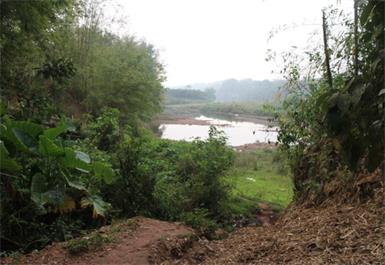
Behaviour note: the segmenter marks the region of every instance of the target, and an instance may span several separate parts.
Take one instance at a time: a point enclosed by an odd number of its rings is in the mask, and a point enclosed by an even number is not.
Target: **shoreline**
[[[245,145],[235,146],[229,146],[238,152],[251,152],[258,149],[275,149],[277,148],[277,144],[274,142],[275,143],[271,143],[255,142],[257,143],[243,144]]]
[[[213,114],[199,114],[209,117],[221,119],[227,119],[231,121],[240,122],[251,122],[268,126],[277,126],[277,122],[271,121],[272,117],[253,116],[249,115],[239,115],[235,116],[234,114],[212,113]],[[182,115],[176,115],[174,116],[162,116],[156,119],[156,122],[160,124],[175,124],[198,125],[208,125],[223,126],[227,126],[222,124],[213,124],[206,120],[197,120],[198,115],[194,116],[192,115],[188,116]]]

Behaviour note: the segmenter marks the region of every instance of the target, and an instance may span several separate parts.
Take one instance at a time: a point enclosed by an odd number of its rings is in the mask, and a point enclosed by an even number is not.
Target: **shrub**
[[[209,212],[205,209],[195,209],[191,212],[182,213],[180,217],[183,222],[198,230],[199,234],[203,235],[208,238],[211,239],[215,236],[215,232],[218,228],[218,224],[212,219],[209,216]]]
[[[91,218],[106,217],[110,205],[100,197],[100,191],[94,183],[112,183],[115,179],[116,175],[110,164],[104,162],[92,160],[89,155],[79,150],[73,145],[73,141],[68,141],[63,135],[74,128],[65,119],[54,128],[46,128],[39,124],[26,121],[17,121],[5,115],[2,118],[0,141],[1,172],[1,206],[2,240],[6,241],[9,248],[21,248],[29,249],[42,246],[52,240],[57,239],[65,240],[65,230],[66,222],[60,222],[61,218],[76,211],[80,211],[86,214]]]
[[[88,236],[87,236],[80,238],[73,239],[68,242],[65,247],[71,255],[77,255],[88,251],[97,249],[103,246],[103,244],[111,242],[113,240],[107,235],[106,235],[98,233],[93,233]]]
[[[177,142],[155,138],[145,130],[141,130],[141,136],[135,138],[119,148],[118,155],[121,178],[104,190],[104,197],[109,199],[113,206],[125,216],[131,216],[142,214],[166,219],[177,220],[182,212],[190,212],[197,208],[205,208],[213,219],[221,214],[223,202],[227,200],[229,192],[229,188],[222,178],[225,172],[233,164],[233,151],[226,146],[226,141],[222,134],[213,127],[210,131],[210,137],[207,141],[196,140],[192,142]]]

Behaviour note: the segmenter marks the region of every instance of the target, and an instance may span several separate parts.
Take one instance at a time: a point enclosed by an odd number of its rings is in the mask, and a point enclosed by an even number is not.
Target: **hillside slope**
[[[94,249],[82,250],[75,255],[69,253],[72,245],[72,251],[79,250],[79,243],[75,249],[74,240],[67,242],[54,244],[38,252],[34,252],[24,256],[2,260],[0,264],[50,264],[131,264],[135,265],[156,264],[205,264],[209,265],[220,264],[314,264],[385,264],[385,203],[383,179],[380,170],[367,176],[365,184],[361,181],[354,183],[360,189],[364,189],[366,194],[370,185],[373,192],[371,197],[359,200],[351,194],[342,192],[337,196],[333,196],[317,205],[312,205],[303,203],[292,203],[275,223],[270,222],[261,222],[263,226],[241,228],[232,233],[226,239],[209,241],[195,234],[193,230],[178,223],[167,222],[141,217],[127,220],[110,226],[106,226],[95,232],[100,238],[109,239]],[[85,239],[98,238],[87,234]]]
[[[303,203],[292,204],[285,211],[279,220],[273,225],[266,227],[245,227],[231,234],[227,239],[220,241],[198,241],[179,259],[159,255],[158,259],[164,264],[297,264],[385,264],[385,211],[384,188],[382,176],[378,170],[375,174],[369,175],[367,179],[372,183],[365,183],[367,189],[369,184],[378,188],[373,189],[373,196],[359,201],[350,193],[341,193],[316,206]],[[356,186],[364,184],[357,181]]]
[[[290,207],[284,215],[275,225],[268,227],[248,227],[240,229],[223,241],[198,242],[179,260],[167,258],[163,264],[297,264],[385,264],[385,225],[384,221],[385,207],[380,207],[374,203],[366,203],[359,205],[330,205],[317,208],[306,208],[294,206]]]

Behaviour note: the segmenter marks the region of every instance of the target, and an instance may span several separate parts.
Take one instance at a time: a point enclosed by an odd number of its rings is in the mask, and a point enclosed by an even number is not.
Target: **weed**
[[[193,212],[189,212],[182,214],[181,219],[188,225],[189,225],[195,229],[197,229],[199,233],[200,234],[210,239],[213,239],[215,235],[215,231],[217,230],[218,226],[218,224],[213,220],[208,217],[208,211],[204,209],[195,209]]]
[[[113,239],[108,235],[97,232],[96,233],[92,233],[91,235],[85,237],[73,239],[68,242],[67,243],[65,247],[71,255],[76,255],[92,250],[98,249],[102,247],[105,243],[110,243]]]

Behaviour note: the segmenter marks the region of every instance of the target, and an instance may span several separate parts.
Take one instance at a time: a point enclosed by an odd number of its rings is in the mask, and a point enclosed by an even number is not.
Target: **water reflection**
[[[228,138],[228,144],[232,146],[238,146],[258,142],[276,142],[277,138],[277,134],[278,127],[268,127],[265,125],[251,122],[237,121],[231,121],[222,119],[212,118],[204,116],[201,116],[194,119],[206,121],[210,124],[216,125],[221,130],[223,130]],[[162,133],[162,138],[166,139],[191,141],[197,137],[204,139],[208,138],[209,125],[199,125],[177,124],[163,124],[159,126]]]

